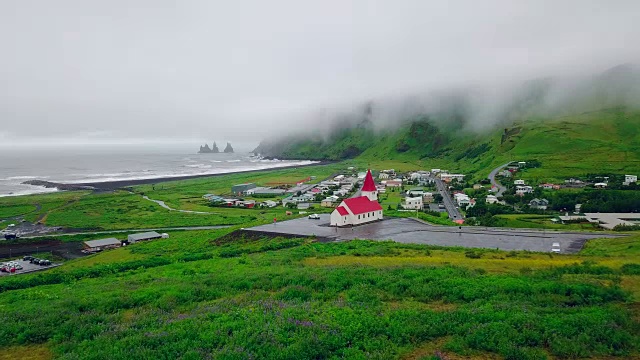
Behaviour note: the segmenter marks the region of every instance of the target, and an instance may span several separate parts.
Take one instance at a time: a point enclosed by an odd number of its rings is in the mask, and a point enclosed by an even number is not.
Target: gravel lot
[[[474,248],[497,248],[503,250],[526,250],[540,252],[550,252],[553,243],[560,243],[561,253],[574,253],[579,251],[588,239],[617,236],[604,233],[572,232],[563,232],[528,229],[512,229],[502,228],[433,226],[412,219],[388,218],[382,221],[350,228],[337,228],[328,226],[330,219],[328,214],[322,214],[319,220],[302,218],[245,229],[245,231],[253,231],[293,235],[314,236],[333,241],[341,241],[354,239],[391,240],[403,243],[412,243],[448,246],[458,246]]]

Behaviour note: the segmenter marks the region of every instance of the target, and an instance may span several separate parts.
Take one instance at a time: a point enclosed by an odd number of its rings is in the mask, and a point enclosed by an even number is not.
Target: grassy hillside
[[[637,252],[625,239],[611,239],[588,246],[588,255],[557,255],[485,250],[451,249],[386,242],[356,241],[337,243],[317,243],[310,239],[252,239],[227,236],[229,230],[193,232],[170,232],[171,238],[137,244],[71,261],[67,265],[43,273],[0,278],[0,322],[0,355],[7,358],[23,358],[26,353],[42,358],[143,359],[238,359],[242,358],[305,359],[332,358],[367,359],[464,359],[637,358],[640,340],[637,306],[639,298]],[[609,248],[625,248],[623,252],[610,252]]]
[[[437,167],[470,174],[477,178],[484,178],[495,167],[509,161],[535,159],[543,163],[540,168],[529,170],[523,176],[540,181],[558,181],[567,177],[584,175],[588,173],[640,173],[640,111],[623,108],[610,108],[601,110],[554,118],[532,118],[516,122],[507,128],[492,129],[475,132],[452,126],[445,127],[436,125],[428,118],[421,118],[401,126],[398,130],[373,133],[369,130],[361,133],[356,129],[341,132],[341,136],[314,143],[304,139],[289,143],[286,150],[277,155],[283,156],[340,159],[347,158],[344,148],[357,148],[359,152],[352,162],[377,169],[389,167],[402,170]]]

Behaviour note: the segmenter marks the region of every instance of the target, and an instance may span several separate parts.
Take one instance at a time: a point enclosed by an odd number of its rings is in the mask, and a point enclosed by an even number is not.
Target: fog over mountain
[[[479,129],[508,120],[517,114],[554,114],[616,103],[640,105],[638,66],[640,62],[640,28],[637,24],[639,1],[538,1],[525,3],[508,1],[455,1],[437,4],[424,1],[326,1],[315,3],[292,1],[238,1],[227,3],[204,1],[37,1],[0,1],[0,147],[105,144],[140,144],[152,146],[212,143],[257,144],[260,140],[285,133],[320,131],[363,114],[378,127],[388,127],[416,113],[439,113],[444,122],[454,108],[468,119],[469,129]]]

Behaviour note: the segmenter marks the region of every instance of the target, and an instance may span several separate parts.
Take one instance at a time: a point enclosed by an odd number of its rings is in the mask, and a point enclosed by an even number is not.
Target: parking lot
[[[14,274],[6,272],[0,272],[0,276],[6,276],[15,275],[32,272],[46,269],[54,267],[61,265],[53,263],[48,266],[44,266],[33,264],[28,261],[23,261],[21,257],[20,259],[15,259],[9,260],[19,264],[23,268],[20,270],[16,270]],[[9,262],[10,261],[4,261],[2,264]]]
[[[561,253],[574,253],[579,251],[588,239],[619,236],[605,233],[573,232],[564,232],[529,229],[516,229],[461,226],[433,226],[408,218],[387,218],[382,221],[349,228],[338,228],[329,226],[330,219],[328,214],[322,214],[318,220],[302,218],[245,229],[245,231],[252,231],[290,235],[315,236],[327,241],[341,241],[355,239],[388,240],[404,243],[410,243],[477,248],[488,248],[506,250],[525,250],[541,252],[551,252],[554,243],[559,243]]]

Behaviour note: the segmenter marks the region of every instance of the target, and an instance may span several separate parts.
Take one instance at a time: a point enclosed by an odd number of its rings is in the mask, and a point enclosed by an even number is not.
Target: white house
[[[516,186],[516,195],[518,195],[523,196],[524,194],[531,193],[533,192],[533,188],[534,187],[525,185],[526,186],[518,185],[520,186]]]
[[[417,210],[422,210],[423,208],[423,201],[422,197],[406,197],[405,200],[403,207],[406,209]]]
[[[441,173],[440,176],[441,180],[445,182],[457,181],[461,182],[464,181],[464,176],[466,175],[460,174],[455,174]]]
[[[596,188],[605,188],[607,187],[607,183],[601,182],[597,183],[595,183],[594,186]]]
[[[638,177],[635,175],[625,175],[625,180],[623,184],[624,185],[628,185],[631,183],[637,183]]]
[[[331,213],[330,220],[330,225],[340,227],[358,225],[383,219],[383,210],[377,200],[377,189],[370,171],[367,171],[361,192],[362,196],[343,200],[337,208]]]
[[[546,210],[549,204],[549,201],[545,199],[538,199],[536,198],[532,200],[529,203],[530,208],[535,209]]]
[[[455,194],[454,195],[454,199],[458,205],[458,206],[463,207],[468,206],[470,203],[470,199],[468,195],[461,193],[457,193]]]
[[[424,194],[423,192],[423,203],[431,203],[434,201],[434,197],[433,193],[429,192],[425,192]]]
[[[498,198],[494,195],[487,195],[486,200],[485,200],[487,204],[493,204],[498,203]]]
[[[526,184],[524,180],[520,179],[514,181],[514,185],[524,185]]]
[[[387,173],[381,173],[383,172],[379,173],[379,179],[383,180],[385,179],[389,179],[390,175]]]

